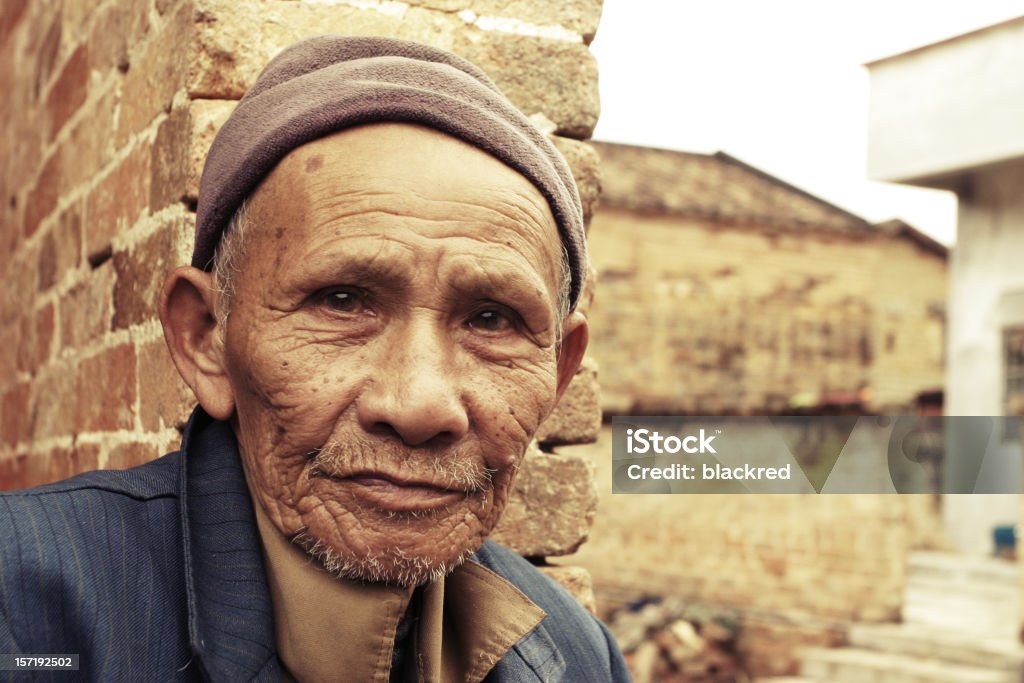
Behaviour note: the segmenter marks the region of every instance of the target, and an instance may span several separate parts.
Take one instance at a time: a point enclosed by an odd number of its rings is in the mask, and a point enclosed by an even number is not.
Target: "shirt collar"
[[[185,572],[190,644],[196,662],[211,681],[250,681],[261,674],[273,674],[278,668],[274,642],[273,615],[256,525],[234,435],[229,424],[214,420],[197,406],[183,436],[181,466],[181,524],[184,548]]]

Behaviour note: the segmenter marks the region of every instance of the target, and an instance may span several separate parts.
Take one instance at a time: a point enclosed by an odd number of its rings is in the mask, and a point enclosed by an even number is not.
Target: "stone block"
[[[555,124],[554,134],[583,140],[591,136],[600,111],[596,60],[584,44],[497,32],[479,32],[470,30],[459,34],[454,51],[478,65],[491,77],[506,96],[529,117],[540,113]]]
[[[218,100],[198,99],[189,101],[189,119],[191,123],[191,138],[189,154],[189,171],[185,189],[185,196],[192,201],[196,201],[198,197],[199,184],[204,164],[210,147],[216,134],[235,108],[237,102],[233,100]]]
[[[98,267],[87,272],[84,278],[75,284],[64,296],[60,306],[61,330],[60,348],[65,349],[73,349],[80,348],[97,339],[110,330],[113,313],[113,294],[116,275],[113,264],[108,261]]]
[[[282,49],[303,38],[326,33],[343,33],[349,35],[376,35],[413,40],[453,51],[477,63],[528,116],[540,112],[556,124],[555,133],[576,138],[590,137],[599,111],[596,62],[584,43],[531,37],[498,31],[484,31],[468,25],[453,13],[430,11],[416,7],[391,12],[340,5],[324,6],[278,0],[269,2],[214,0],[201,0],[196,3],[197,47],[190,72],[189,93],[193,99],[240,99],[265,64]]]
[[[81,44],[70,56],[49,92],[46,105],[50,118],[49,139],[53,138],[70,118],[86,100],[88,92],[90,65],[88,47]]]
[[[563,566],[549,565],[539,567],[540,571],[558,583],[564,588],[592,614],[597,614],[596,603],[591,575],[585,568],[578,566]]]
[[[171,360],[169,352],[163,339],[158,339],[139,346],[138,351],[140,374],[144,370],[147,380],[147,390],[140,393],[140,416],[143,429],[147,431],[158,431],[171,427],[183,429],[196,403],[196,399],[189,388],[181,378]]]
[[[597,380],[597,365],[593,359],[585,358],[553,412],[541,425],[536,435],[536,440],[540,443],[546,445],[589,443],[596,441],[601,427],[602,419],[599,386]]]
[[[98,432],[134,429],[135,425],[135,412],[137,392],[136,359],[135,346],[128,342],[103,351],[82,361],[76,374],[74,392],[51,395],[50,400],[73,401],[77,408],[75,414],[75,427],[82,432]]]
[[[114,236],[127,230],[143,213],[148,206],[150,197],[151,163],[151,145],[140,143],[134,147],[128,155],[100,181],[88,196],[85,229],[86,255],[91,258],[108,249]]]
[[[493,534],[494,539],[524,556],[533,557],[559,556],[573,553],[586,539],[596,511],[597,499],[591,463],[580,457],[543,454],[534,446],[529,449],[516,479],[511,499],[501,521]]]
[[[565,158],[571,169],[579,190],[583,211],[585,224],[589,227],[591,217],[596,207],[601,190],[600,158],[594,147],[590,144],[569,138],[553,136],[552,141]]]
[[[240,99],[266,63],[284,48],[304,38],[331,33],[350,35],[373,35],[413,40],[450,49],[453,33],[465,24],[453,15],[424,11],[418,8],[399,8],[396,12],[383,8],[358,8],[343,4],[327,5],[290,2],[279,0],[196,0],[195,5],[196,51],[190,73],[189,92],[192,98],[221,99]]]
[[[592,40],[597,29],[601,14],[602,0],[569,0],[565,2],[541,2],[531,0],[405,0],[410,4],[446,12],[459,12],[467,9],[480,16],[506,19],[542,27],[559,26],[566,30],[580,35],[587,44]]]
[[[191,217],[178,216],[173,218],[151,235],[123,251],[114,252],[113,258],[116,280],[113,292],[113,329],[127,328],[155,317],[160,293],[167,275],[176,267],[188,262],[193,229]]]

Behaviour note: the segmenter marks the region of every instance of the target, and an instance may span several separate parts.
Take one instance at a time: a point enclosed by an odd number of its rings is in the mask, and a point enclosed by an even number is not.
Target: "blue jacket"
[[[3,680],[190,681],[279,681],[282,673],[275,649],[273,614],[256,525],[231,427],[196,410],[186,429],[181,450],[131,470],[90,472],[55,484],[0,495],[0,654],[80,654],[80,672],[0,673]],[[487,681],[628,681],[628,676],[619,650],[604,627],[563,590],[520,557],[489,541],[475,555],[475,560],[511,581],[549,615],[509,651],[488,676]]]

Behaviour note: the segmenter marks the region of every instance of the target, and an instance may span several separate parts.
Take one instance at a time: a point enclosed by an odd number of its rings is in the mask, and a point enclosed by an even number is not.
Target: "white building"
[[[868,167],[871,178],[954,191],[959,199],[958,235],[950,260],[945,414],[950,415],[997,415],[1024,414],[1024,76],[1024,16],[868,64],[871,82]],[[993,525],[1017,523],[1020,513],[1019,496],[951,496],[944,498],[944,512],[951,539],[964,552],[989,551]],[[999,478],[1018,490],[1020,479],[1020,443],[1018,435],[999,434],[1001,456],[984,461],[982,476]]]

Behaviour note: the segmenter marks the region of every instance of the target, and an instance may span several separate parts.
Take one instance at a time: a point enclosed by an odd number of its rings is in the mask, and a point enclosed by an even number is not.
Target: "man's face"
[[[296,149],[281,162],[250,199],[251,226],[237,276],[224,342],[224,357],[236,409],[234,423],[251,488],[282,534],[296,539],[334,571],[353,577],[409,584],[448,570],[489,535],[507,502],[515,472],[538,425],[554,405],[556,390],[556,312],[561,252],[556,226],[546,201],[525,178],[483,152],[441,133],[412,125],[380,124],[347,130]]]

